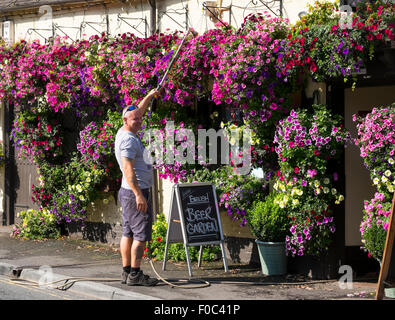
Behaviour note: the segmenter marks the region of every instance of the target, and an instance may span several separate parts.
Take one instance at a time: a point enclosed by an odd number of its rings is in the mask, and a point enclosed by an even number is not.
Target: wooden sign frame
[[[395,220],[394,215],[395,197],[395,193],[394,193],[390,218],[389,226],[387,234],[385,246],[380,272],[376,293],[376,300],[382,300],[384,295],[384,286],[386,285],[389,287],[394,287],[395,283],[388,283],[387,280],[388,275],[391,262],[391,257],[394,246],[395,232]]]
[[[191,246],[200,246],[200,250],[198,264],[199,268],[201,264],[202,253],[204,245],[220,245],[221,249],[225,272],[228,272],[227,261],[224,244],[224,240],[217,199],[214,185],[211,183],[184,183],[182,184],[177,184],[173,185],[168,220],[168,225],[164,258],[162,270],[164,271],[166,267],[167,256],[169,243],[178,243],[183,242],[185,248],[189,274],[192,278],[192,270],[190,257],[188,247]],[[216,216],[218,223],[219,239],[212,241],[189,242],[188,239],[181,198],[180,188],[187,187],[193,188],[202,186],[211,186],[215,205]]]

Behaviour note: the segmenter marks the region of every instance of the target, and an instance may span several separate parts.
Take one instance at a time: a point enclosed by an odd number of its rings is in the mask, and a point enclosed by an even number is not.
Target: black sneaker
[[[124,271],[123,270],[121,277],[121,284],[126,284],[127,282],[127,280],[129,273],[128,273]]]
[[[159,281],[158,279],[152,278],[151,278],[147,275],[143,274],[143,271],[141,270],[136,274],[134,275],[130,274],[128,275],[126,283],[130,286],[146,286],[150,287],[151,286],[155,286]]]

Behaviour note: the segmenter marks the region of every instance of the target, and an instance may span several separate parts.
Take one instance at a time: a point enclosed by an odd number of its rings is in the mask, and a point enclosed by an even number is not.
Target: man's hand
[[[139,113],[142,117],[145,113],[149,103],[151,102],[152,98],[157,98],[163,94],[164,93],[164,89],[162,86],[161,88],[157,90],[156,88],[152,89],[143,99],[139,104],[138,107]]]
[[[147,202],[144,196],[142,194],[137,196],[136,197],[136,202],[138,211],[140,211],[146,213],[148,208]]]
[[[163,95],[165,89],[164,87],[160,87],[158,90],[155,88],[151,90],[148,94],[148,96],[155,98],[155,99]]]

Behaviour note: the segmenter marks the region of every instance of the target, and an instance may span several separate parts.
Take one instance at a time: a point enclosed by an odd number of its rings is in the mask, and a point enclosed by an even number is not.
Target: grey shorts
[[[153,219],[152,212],[152,207],[149,195],[149,189],[142,189],[142,192],[147,201],[148,207],[147,212],[142,212],[137,210],[136,199],[133,191],[121,187],[118,194],[118,198],[121,204],[122,208],[123,230],[123,236],[127,237],[132,238],[139,241],[150,241],[152,238],[152,223]]]

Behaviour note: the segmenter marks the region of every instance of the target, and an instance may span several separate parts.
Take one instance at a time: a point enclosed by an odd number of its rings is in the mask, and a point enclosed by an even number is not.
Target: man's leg
[[[122,236],[120,243],[120,249],[122,260],[122,266],[125,267],[131,266],[131,251],[133,240],[133,238],[124,236]]]
[[[134,240],[132,244],[131,253],[131,266],[133,269],[138,268],[140,268],[143,255],[144,255],[144,251],[146,247],[146,243],[147,242],[143,241]]]

